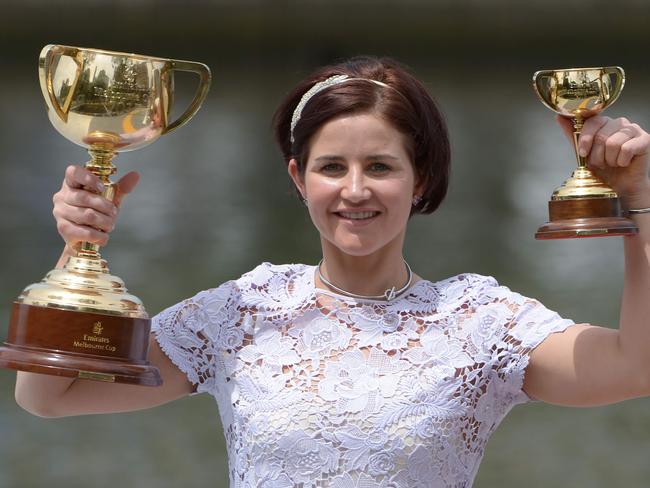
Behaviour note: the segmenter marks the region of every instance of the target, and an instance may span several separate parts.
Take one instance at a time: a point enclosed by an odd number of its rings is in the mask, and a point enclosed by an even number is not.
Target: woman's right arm
[[[160,370],[163,382],[161,387],[147,387],[116,383],[111,383],[82,379],[75,379],[18,371],[15,392],[16,401],[22,408],[35,415],[43,417],[59,417],[89,414],[125,412],[144,409],[160,405],[185,396],[192,392],[193,388],[186,375],[179,370],[162,351],[152,335],[150,339],[149,362]]]
[[[164,385],[157,387],[147,387],[80,379],[75,379],[18,371],[15,392],[16,402],[32,414],[44,417],[58,417],[87,414],[124,412],[143,409],[163,404],[191,393],[194,388],[184,373],[180,371],[162,351],[152,334],[150,338],[149,361],[160,370]],[[114,203],[87,189],[98,189],[99,179],[83,167],[68,166],[61,190],[54,195],[54,214],[59,232],[65,242],[65,247],[56,267],[61,269],[69,256],[74,255],[79,242],[86,241],[104,245],[108,242],[108,233],[113,230],[122,198],[133,190],[139,178],[137,173],[128,173],[118,183]]]

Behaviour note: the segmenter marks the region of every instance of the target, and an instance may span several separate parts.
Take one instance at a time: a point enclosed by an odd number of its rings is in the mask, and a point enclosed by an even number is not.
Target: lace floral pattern
[[[493,278],[467,273],[438,282],[419,281],[404,295],[390,302],[352,299],[313,287],[314,266],[262,264],[242,277],[178,303],[154,317],[152,328],[162,349],[196,386],[196,392],[210,392],[218,403],[228,449],[230,486],[277,488],[326,486],[341,488],[471,487],[489,437],[513,405],[531,400],[521,389],[530,352],[551,333],[563,331],[574,322],[561,318],[538,302],[499,286]]]

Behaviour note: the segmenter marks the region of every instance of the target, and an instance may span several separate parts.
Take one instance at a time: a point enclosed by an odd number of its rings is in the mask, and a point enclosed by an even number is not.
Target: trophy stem
[[[579,142],[582,128],[584,124],[584,120],[581,116],[577,115],[573,119],[573,128],[574,126],[573,137],[574,149],[576,156],[579,168],[583,169],[587,167],[586,157],[580,156],[579,151]]]
[[[88,150],[92,160],[87,162],[85,166],[90,172],[99,177],[104,186],[102,196],[112,201],[115,195],[116,184],[111,181],[109,177],[116,172],[117,168],[113,165],[112,161],[116,153],[110,144],[92,144]],[[78,252],[77,257],[100,260],[101,256],[99,252],[100,245],[88,242],[82,242]]]

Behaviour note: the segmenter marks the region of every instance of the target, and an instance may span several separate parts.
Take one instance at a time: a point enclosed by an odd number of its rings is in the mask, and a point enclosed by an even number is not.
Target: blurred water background
[[[611,116],[624,115],[649,128],[648,95],[650,68],[647,63],[650,11],[646,0],[524,2],[484,0],[325,1],[267,0],[104,1],[23,0],[2,2],[0,18],[1,60],[0,97],[0,297],[0,336],[5,337],[10,304],[27,284],[40,280],[54,265],[62,247],[51,213],[51,196],[60,186],[66,164],[85,162],[86,153],[57,134],[47,119],[37,77],[37,57],[43,44],[57,43],[203,61],[213,69],[213,86],[207,101],[191,123],[147,148],[117,157],[118,176],[133,168],[143,175],[139,186],[124,204],[118,225],[104,254],[111,267],[144,302],[152,315],[181,299],[235,277],[263,261],[317,263],[320,249],[318,239],[305,211],[291,193],[283,162],[271,139],[270,118],[281,98],[312,68],[356,54],[391,55],[410,66],[441,104],[449,123],[453,146],[453,177],[448,198],[436,214],[411,220],[405,255],[417,273],[433,281],[465,271],[494,275],[501,282],[576,321],[616,327],[624,271],[621,238],[536,242],[533,231],[546,220],[547,198],[575,166],[571,149],[548,112],[532,93],[531,74],[538,69],[577,66],[623,65],[628,81],[620,99],[607,113]],[[0,369],[0,487],[227,487],[227,461],[215,402],[205,394],[144,412],[47,420],[28,415],[13,400],[14,372]],[[569,409],[539,403],[515,408],[490,441],[475,487],[642,487],[650,477],[650,399],[641,399],[603,408]],[[189,99],[195,79],[177,77],[179,107]]]

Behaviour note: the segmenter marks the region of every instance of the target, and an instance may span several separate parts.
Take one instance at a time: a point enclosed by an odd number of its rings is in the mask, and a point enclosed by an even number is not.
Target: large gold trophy
[[[637,233],[638,229],[632,220],[623,216],[618,195],[608,184],[591,171],[586,162],[586,158],[579,155],[578,150],[579,139],[585,119],[599,113],[612,104],[619,96],[624,86],[625,78],[623,69],[619,67],[599,67],[597,68],[575,68],[538,71],[533,75],[533,85],[538,96],[545,106],[562,116],[570,118],[573,124],[573,141],[578,167],[564,183],[554,191],[549,202],[550,221],[539,228],[535,235],[536,239],[546,239],[627,235]]]
[[[86,242],[81,244],[76,256],[69,259],[63,268],[50,271],[40,283],[29,285],[14,302],[7,340],[0,349],[0,367],[70,377],[153,386],[162,384],[159,371],[147,362],[150,328],[150,320],[139,298],[128,293],[122,280],[110,274],[106,261],[101,258],[98,245]],[[141,148],[184,124],[196,113],[207,94],[211,78],[209,69],[204,64],[99,50],[48,44],[41,52],[39,62],[40,85],[47,105],[50,122],[63,136],[87,149],[92,158],[85,167],[99,177],[104,185],[103,197],[113,200],[116,185],[108,177],[117,171],[112,161],[117,153]],[[169,120],[173,102],[175,71],[189,71],[200,75],[199,87],[189,107],[175,120]]]

